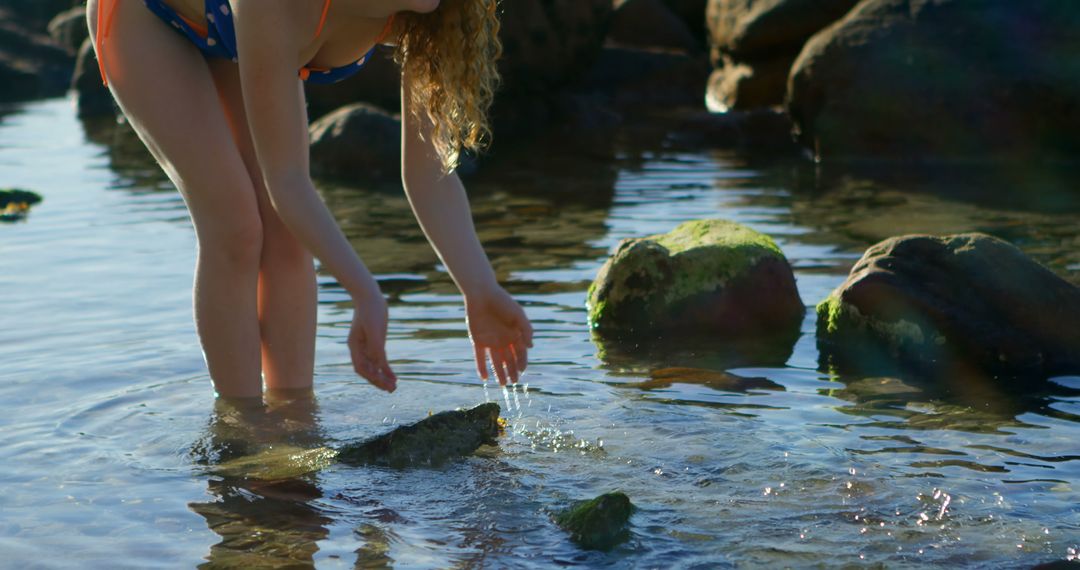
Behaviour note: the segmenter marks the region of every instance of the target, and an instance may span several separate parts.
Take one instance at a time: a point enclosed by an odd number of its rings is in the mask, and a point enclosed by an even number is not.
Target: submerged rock
[[[33,192],[19,189],[0,189],[0,221],[15,221],[23,219],[31,206],[42,201],[41,196]]]
[[[599,334],[618,337],[666,336],[672,334],[710,333],[728,337],[797,335],[804,312],[791,269],[779,248],[769,237],[739,224],[722,220],[700,220],[683,223],[667,234],[624,240],[601,270],[589,289],[588,302],[590,324]]]
[[[213,473],[226,477],[268,480],[290,479],[318,471],[336,463],[354,466],[372,464],[389,466],[398,468],[414,466],[438,466],[453,458],[468,455],[484,444],[494,444],[500,429],[499,420],[500,407],[494,403],[485,403],[470,409],[440,412],[413,424],[400,427],[386,434],[364,441],[346,444],[336,448],[324,446],[311,449],[288,445],[279,445],[256,454],[229,460],[213,466]]]
[[[467,410],[446,411],[428,417],[414,424],[400,427],[386,434],[363,442],[345,445],[338,450],[337,461],[350,465],[375,464],[402,467],[413,465],[437,466],[452,458],[470,454],[484,444],[494,444],[500,428],[499,421],[500,407],[492,401]]]
[[[1080,4],[1072,0],[1044,0],[1033,2],[1010,0],[863,0],[842,19],[809,39],[791,70],[787,105],[804,145],[823,159],[860,158],[993,158],[997,157],[1045,159],[1048,154],[1072,160],[1076,153],[1076,134],[1080,127],[1080,60],[1072,56],[1080,49]]]
[[[556,515],[555,519],[557,524],[571,535],[571,540],[583,548],[591,550],[609,550],[629,537],[627,526],[634,507],[628,497],[622,492],[615,492],[602,495],[594,499],[579,502]]]
[[[822,356],[830,365],[862,373],[893,371],[898,368],[911,369],[956,383],[973,374],[1005,378],[1041,380],[1051,375],[1077,373],[1080,369],[1080,289],[1024,255],[1018,248],[988,235],[974,233],[938,237],[919,235],[890,238],[870,248],[852,270],[847,280],[817,307],[817,337]]]
[[[757,389],[779,391],[786,390],[783,386],[763,377],[747,377],[729,373],[724,371],[681,367],[671,367],[653,370],[650,374],[650,379],[643,382],[627,384],[625,386],[648,390],[667,388],[674,384],[693,384],[705,386],[713,389],[732,392],[746,392]]]

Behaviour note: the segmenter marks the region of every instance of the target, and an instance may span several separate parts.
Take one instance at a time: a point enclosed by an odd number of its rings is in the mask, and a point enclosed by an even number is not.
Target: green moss
[[[627,539],[629,534],[626,527],[634,508],[628,497],[623,492],[615,492],[602,495],[594,499],[579,502],[555,516],[556,523],[570,534],[573,541],[583,548],[597,550],[609,550]]]
[[[887,321],[870,316],[863,315],[856,306],[844,302],[839,296],[834,294],[816,306],[818,334],[822,336],[842,334],[847,335],[856,334],[869,336],[884,341],[894,353],[904,345],[924,345],[929,338],[936,344],[943,344],[945,339],[938,334],[927,335],[919,324],[905,319]]]
[[[781,250],[770,237],[734,222],[713,219],[684,222],[668,233],[623,242],[601,270],[589,289],[588,302],[590,324],[595,328],[603,328],[605,318],[622,322],[640,318],[650,321],[678,302],[691,296],[716,290],[732,279],[743,274],[764,258],[784,259]],[[615,306],[619,315],[612,315],[608,302]]]
[[[266,480],[278,480],[296,478],[325,468],[333,463],[337,455],[337,451],[327,447],[308,449],[285,445],[281,445],[250,456],[242,457],[222,463],[213,467],[212,472],[217,475],[227,477]]]
[[[42,201],[41,195],[25,190],[13,188],[7,189],[0,189],[0,209],[6,208],[10,204],[21,204],[27,206],[33,205]]]

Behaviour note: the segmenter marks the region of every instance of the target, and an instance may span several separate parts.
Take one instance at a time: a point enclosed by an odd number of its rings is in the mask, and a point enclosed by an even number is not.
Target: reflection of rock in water
[[[81,120],[85,135],[88,141],[105,147],[109,161],[109,167],[117,174],[126,180],[122,185],[133,190],[175,190],[165,174],[127,121],[110,117],[89,117]]]
[[[635,388],[643,390],[651,390],[668,388],[674,384],[689,384],[705,386],[717,390],[733,392],[747,392],[751,390],[762,390],[785,391],[783,386],[763,377],[745,377],[723,371],[691,368],[671,367],[657,369],[650,372],[650,381],[622,384],[618,386]]]
[[[592,339],[597,348],[597,356],[607,367],[612,369],[649,371],[656,368],[681,367],[719,370],[747,366],[784,366],[793,353],[798,334],[797,328],[794,335],[790,334],[746,339],[720,340],[705,335],[691,336],[682,338],[666,337],[651,339],[647,341],[606,339],[596,334],[592,334]]]
[[[363,545],[356,551],[357,557],[354,568],[358,570],[377,570],[384,569],[389,570],[393,568],[394,559],[389,554],[391,541],[394,537],[392,533],[370,523],[364,523],[355,530],[355,534],[363,541]]]
[[[478,174],[466,180],[472,215],[480,238],[501,280],[505,281],[511,273],[533,269],[561,269],[604,254],[605,248],[594,246],[607,232],[605,221],[613,199],[616,173],[602,144],[585,151],[568,144],[553,150],[542,141],[512,148],[499,149],[497,155],[486,160]],[[351,242],[374,273],[419,276],[426,278],[399,284],[409,290],[422,290],[431,285],[441,291],[455,291],[448,275],[437,270],[438,259],[419,228],[397,183],[389,186],[360,189],[331,186],[322,186],[323,196]]]

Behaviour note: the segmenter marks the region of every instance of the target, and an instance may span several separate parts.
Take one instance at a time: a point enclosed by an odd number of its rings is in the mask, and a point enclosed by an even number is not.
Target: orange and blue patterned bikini
[[[231,6],[228,0],[204,0],[206,26],[185,18],[162,0],[143,0],[145,5],[164,22],[187,38],[208,58],[224,58],[237,61],[236,37]],[[366,62],[391,30],[394,16],[390,16],[382,32],[371,49],[354,63],[336,68],[320,68],[307,65],[299,69],[299,78],[312,83],[326,84],[340,81],[356,73]],[[107,83],[101,56],[102,42],[111,32],[113,11],[120,0],[111,0],[107,20],[103,20],[106,0],[102,0],[98,15],[98,43],[99,65],[103,80]],[[325,0],[315,38],[322,32],[330,5],[330,0]]]

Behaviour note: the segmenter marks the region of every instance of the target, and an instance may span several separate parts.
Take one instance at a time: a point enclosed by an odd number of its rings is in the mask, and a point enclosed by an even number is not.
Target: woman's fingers
[[[478,375],[483,381],[487,381],[488,377],[486,359],[486,350],[479,344],[474,342],[474,352]]]
[[[519,375],[523,374],[527,367],[528,360],[527,355],[527,348],[523,340],[518,342],[518,343],[510,345],[510,350],[514,359]]]

